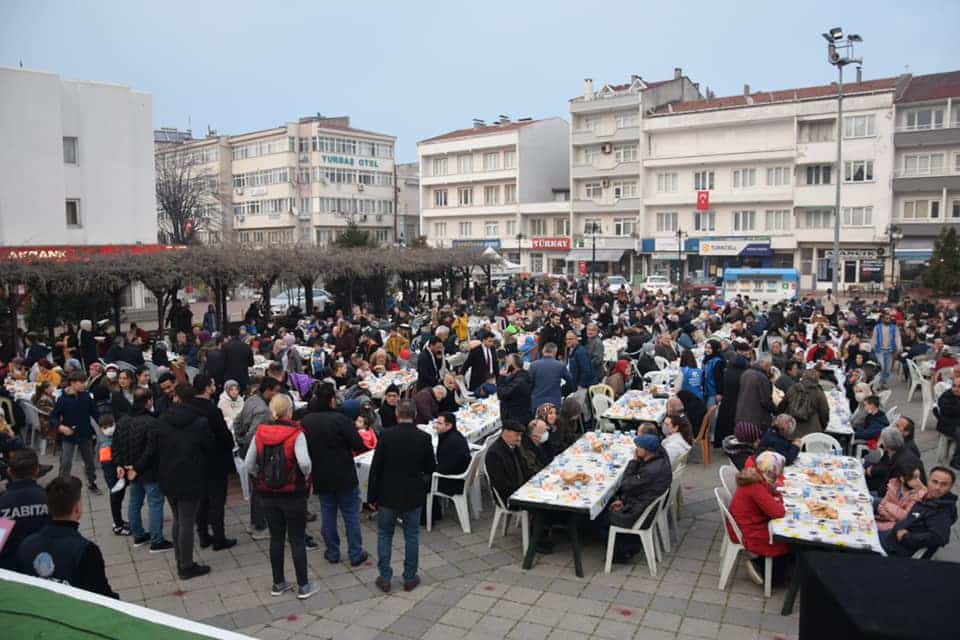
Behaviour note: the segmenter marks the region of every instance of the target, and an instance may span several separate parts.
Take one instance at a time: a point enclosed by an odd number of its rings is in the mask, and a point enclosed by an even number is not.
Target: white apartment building
[[[488,246],[504,253],[507,258],[541,274],[554,268],[547,254],[559,251],[565,255],[569,247],[569,203],[565,200],[569,177],[569,128],[567,122],[559,118],[510,120],[504,116],[491,125],[477,120],[472,128],[453,131],[418,142],[420,173],[421,232],[432,246]]]
[[[327,118],[318,115],[266,130],[230,136],[209,135],[207,139],[157,144],[157,154],[179,153],[194,156],[198,173],[209,178],[217,195],[209,200],[213,219],[223,221],[219,230],[215,225],[205,231],[207,240],[235,240],[244,245],[258,246],[302,243],[328,245],[351,221],[372,234],[379,243],[393,243],[397,198],[394,163],[395,137],[352,128],[348,117]]]
[[[639,222],[644,200],[643,159],[645,144],[642,114],[664,104],[702,98],[698,87],[677,68],[672,79],[660,82],[647,82],[637,75],[632,76],[629,83],[617,85],[607,84],[595,91],[592,79],[585,79],[583,94],[570,100],[572,130],[570,140],[570,192],[572,197],[571,222],[573,250],[567,255],[568,272],[579,271],[596,256],[595,270],[600,273],[622,273],[632,278],[637,266],[635,257],[639,249]]]
[[[419,230],[420,210],[420,169],[418,161],[409,163],[401,163],[396,165],[398,201],[397,208],[399,239],[403,244],[409,244],[421,235]]]
[[[796,267],[800,270],[802,289],[827,288],[832,280],[832,266],[836,180],[842,180],[840,286],[882,286],[887,227],[893,206],[890,186],[894,176],[893,105],[899,78],[849,82],[844,86],[843,151],[841,166],[837,167],[837,88],[833,85],[752,93],[747,85],[739,96],[670,103],[642,113],[643,215],[641,247],[645,272],[669,273],[682,260],[685,270],[715,274],[730,266]],[[709,208],[698,210],[699,192],[707,192]]]

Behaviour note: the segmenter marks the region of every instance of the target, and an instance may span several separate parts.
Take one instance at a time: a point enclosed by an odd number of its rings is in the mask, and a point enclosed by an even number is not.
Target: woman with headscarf
[[[769,524],[771,520],[784,517],[786,513],[782,497],[775,489],[785,466],[785,458],[777,452],[765,451],[756,456],[754,467],[745,469],[737,474],[737,487],[729,506],[730,513],[742,533],[743,544],[747,551],[759,557],[748,560],[746,565],[749,576],[757,585],[763,585],[764,558],[770,557],[775,559],[774,576],[782,577],[791,548],[784,542],[770,542]],[[733,533],[729,531],[732,541]]]
[[[242,410],[244,404],[244,400],[240,391],[239,383],[234,380],[227,380],[218,400],[217,406],[220,410],[228,427],[232,430],[234,422]]]
[[[722,346],[716,338],[707,341],[704,347],[704,355],[702,364],[703,374],[704,402],[708,410],[713,406],[719,403],[718,395],[722,397],[724,375],[726,362],[722,354]]]
[[[573,444],[579,437],[578,432],[581,426],[582,406],[578,400],[572,396],[568,396],[562,403],[557,420],[557,434],[555,446],[558,453]]]
[[[300,355],[297,346],[296,336],[292,333],[286,333],[282,340],[284,347],[282,354],[281,359],[284,364],[284,369],[290,373],[302,373],[303,369],[302,357]]]
[[[718,397],[722,397],[717,415],[716,424],[714,431],[714,446],[718,448],[722,447],[723,439],[728,436],[733,434],[736,421],[736,410],[740,389],[740,379],[749,366],[747,359],[743,355],[737,354],[733,358],[729,366],[724,370],[723,379],[722,393],[717,393]]]
[[[613,389],[615,398],[620,398],[624,393],[626,389],[630,370],[630,362],[625,359],[619,359],[613,367],[611,372],[604,382]]]

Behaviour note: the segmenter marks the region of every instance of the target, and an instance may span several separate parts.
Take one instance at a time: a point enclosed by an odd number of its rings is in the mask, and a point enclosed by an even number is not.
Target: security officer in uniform
[[[103,556],[98,546],[81,535],[78,530],[79,522],[83,514],[83,505],[81,497],[82,483],[77,477],[57,477],[47,487],[47,500],[49,523],[22,541],[17,553],[17,565],[20,572],[29,575],[48,579],[116,599],[119,595],[111,589],[106,576]]]
[[[0,568],[12,570],[16,568],[16,552],[21,542],[29,535],[37,531],[48,523],[47,492],[35,482],[39,475],[39,466],[37,453],[31,449],[20,449],[11,453],[8,460],[8,468],[9,480],[6,493],[0,494],[0,518],[12,520],[15,524],[9,538],[0,553]]]

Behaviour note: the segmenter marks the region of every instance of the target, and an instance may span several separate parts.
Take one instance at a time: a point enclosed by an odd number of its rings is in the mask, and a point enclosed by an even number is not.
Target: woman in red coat
[[[779,579],[786,569],[786,560],[791,551],[789,545],[779,542],[770,543],[769,521],[786,516],[782,497],[775,488],[784,468],[785,460],[783,456],[770,450],[756,455],[754,468],[746,468],[737,475],[737,488],[730,505],[730,512],[742,533],[744,546],[747,551],[758,556],[747,563],[748,574],[755,583],[763,585],[764,557],[776,558],[774,573]]]

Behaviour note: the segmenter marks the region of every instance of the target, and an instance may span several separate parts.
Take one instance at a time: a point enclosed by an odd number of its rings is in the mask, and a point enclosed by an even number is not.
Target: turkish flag
[[[709,210],[710,205],[709,198],[709,190],[699,190],[697,193],[697,210],[702,211]]]
[[[579,268],[579,272],[582,276],[587,274],[587,263],[584,261],[580,261],[578,266]]]

